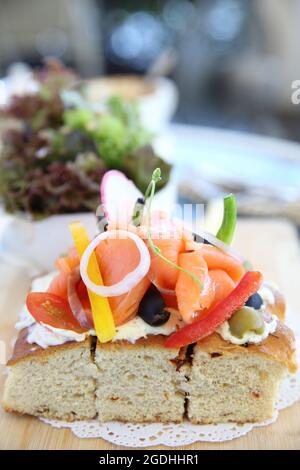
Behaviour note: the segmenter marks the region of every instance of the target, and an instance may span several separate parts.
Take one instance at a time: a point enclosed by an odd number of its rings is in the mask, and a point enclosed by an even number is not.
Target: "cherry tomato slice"
[[[74,316],[66,300],[54,294],[46,292],[42,293],[33,292],[28,294],[26,302],[27,307],[32,316],[34,317],[37,322],[46,324],[56,328],[77,331],[75,332],[81,333],[85,331],[80,325]]]

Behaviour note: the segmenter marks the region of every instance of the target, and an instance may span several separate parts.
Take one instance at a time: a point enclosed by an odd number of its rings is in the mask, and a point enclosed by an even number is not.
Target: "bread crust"
[[[31,344],[27,342],[28,328],[24,328],[26,329],[21,330],[18,336],[14,347],[12,356],[6,365],[11,366],[22,361],[30,359],[34,356],[38,361],[42,362],[47,359],[48,356],[54,354],[52,353],[60,352],[65,350],[83,347],[91,347],[91,337],[89,337],[83,341],[79,342],[73,341],[67,342],[61,345],[51,346],[45,349],[36,344]]]
[[[56,414],[55,413],[47,412],[47,413],[43,415],[43,418],[51,419],[55,420],[60,419],[67,422],[71,422],[78,421],[78,418],[74,416],[71,414],[66,415],[65,414],[63,418],[58,418]],[[2,406],[5,411],[9,413],[12,413],[19,416],[34,416],[36,415],[32,415],[25,412],[18,411],[12,408],[4,402],[2,402]],[[89,416],[83,416],[79,419],[82,420],[89,420],[92,418]]]
[[[109,342],[105,343],[101,343],[97,340],[97,347],[104,349],[110,349],[110,350],[123,348],[130,349],[143,348],[149,346],[153,348],[161,349],[165,349],[164,344],[167,336],[161,335],[150,335],[146,338],[141,338],[136,341],[132,343],[126,340],[122,340]],[[171,348],[178,351],[179,351],[179,348]]]
[[[222,338],[219,334],[215,333],[205,338],[197,343],[197,347],[202,351],[211,354],[215,353],[224,355],[225,354],[239,353],[240,354],[256,354],[266,356],[278,362],[283,364],[293,373],[297,370],[296,353],[295,338],[292,330],[279,320],[275,332],[271,334],[262,342],[257,344],[239,345],[235,345],[224,340]]]
[[[233,344],[223,340],[219,334],[215,333],[198,342],[197,345],[201,350],[210,353],[216,353],[227,354],[231,353],[250,354],[257,354],[267,356],[285,365],[293,374],[297,369],[297,365],[295,357],[296,350],[294,334],[286,325],[279,321],[275,333],[269,335],[262,343],[256,344],[248,344],[247,347]],[[53,346],[44,349],[35,344],[29,344],[26,340],[29,329],[24,329],[19,334],[13,350],[13,355],[6,365],[10,366],[34,356],[40,361],[44,360],[51,354],[72,348],[78,348],[83,346],[90,347],[93,338],[89,337],[83,342],[70,341],[61,345]],[[97,348],[110,349],[108,350],[131,349],[150,347],[164,350],[165,337],[162,335],[156,335],[145,338],[141,338],[134,343],[124,340],[113,342],[103,343],[97,342]],[[185,349],[181,350],[177,349],[181,358],[185,357]]]
[[[73,348],[76,348],[84,346],[90,346],[93,341],[94,337],[89,337],[85,340],[81,342],[70,341],[61,345],[51,346],[45,349],[36,344],[31,344],[27,342],[28,328],[25,328],[19,332],[13,351],[12,356],[6,365],[11,366],[24,360],[34,357],[41,361],[46,358],[51,354]],[[122,348],[130,349],[131,348],[142,348],[151,346],[151,347],[164,350],[165,335],[153,335],[146,338],[141,338],[134,343],[124,340],[113,342],[103,343],[97,342],[97,347],[106,349],[115,350]],[[184,356],[184,350],[180,350],[180,357]],[[178,352],[179,352],[179,348],[175,348]]]
[[[20,364],[33,358],[40,363],[46,362],[52,354],[61,354],[65,351],[76,348],[83,348],[94,349],[95,345],[100,350],[105,350],[110,353],[119,352],[119,356],[123,351],[152,348],[156,349],[158,353],[163,352],[171,354],[175,359],[166,358],[172,363],[179,374],[178,376],[190,376],[193,366],[190,362],[193,355],[189,354],[190,348],[175,349],[171,350],[165,348],[165,337],[161,335],[138,339],[134,344],[124,340],[115,342],[103,343],[96,342],[95,338],[89,336],[84,342],[68,342],[58,346],[50,346],[46,350],[37,345],[27,343],[27,338],[28,330],[24,329],[19,334],[12,357],[8,363],[12,368],[16,364]],[[216,333],[198,342],[194,347],[194,353],[198,351],[202,351],[217,357],[221,355],[238,354],[251,354],[260,356],[277,362],[294,373],[297,368],[295,357],[295,349],[294,336],[292,332],[287,326],[280,322],[278,323],[276,331],[260,344],[250,344],[246,346],[241,346],[232,344],[224,340]],[[59,418],[50,409],[44,416],[50,419],[63,419],[66,421],[72,421],[79,418],[73,416],[72,413]],[[23,414],[22,412],[16,411],[8,400],[7,403],[3,402],[4,409],[9,412],[14,412],[18,414]],[[164,422],[166,421],[158,416],[147,420],[141,417],[137,422]],[[204,418],[198,422],[196,418],[190,417],[190,421],[195,422],[208,423],[211,421]],[[98,354],[96,350],[96,357],[91,356],[91,362],[97,365],[96,359]],[[128,422],[122,415],[118,420]],[[83,415],[80,419],[85,419]],[[181,422],[175,420],[172,422]],[[141,355],[144,353],[140,351]]]

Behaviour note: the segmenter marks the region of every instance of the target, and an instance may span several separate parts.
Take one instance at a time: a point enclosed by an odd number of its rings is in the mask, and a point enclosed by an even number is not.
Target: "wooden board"
[[[248,219],[239,222],[236,247],[251,260],[256,268],[261,270],[265,273],[265,277],[275,281],[286,295],[290,306],[290,321],[294,320],[296,315],[300,315],[300,261],[299,246],[295,229],[288,223],[281,221],[262,220]],[[34,418],[17,416],[6,413],[0,410],[0,449],[102,449],[109,450],[119,448],[100,439],[77,439],[70,430],[60,429],[55,429],[38,421]],[[255,429],[244,437],[224,443],[198,443],[182,448],[189,449],[300,449],[300,401],[291,407],[281,412],[277,422],[270,426]],[[14,335],[13,325],[17,314],[17,310],[24,300],[28,282],[24,273],[1,265],[0,270],[0,292],[2,292],[0,300],[0,339],[9,345]],[[5,377],[1,372],[0,379],[0,389],[2,389]]]

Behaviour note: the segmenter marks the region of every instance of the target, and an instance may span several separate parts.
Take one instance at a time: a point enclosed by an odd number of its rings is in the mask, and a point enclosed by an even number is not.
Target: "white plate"
[[[219,181],[223,183],[227,182],[249,186],[258,186],[268,188],[275,188],[279,191],[285,192],[287,197],[293,197],[300,194],[300,144],[278,139],[243,133],[239,132],[192,126],[173,124],[169,129],[169,136],[173,139],[174,159],[178,165],[194,170],[191,179],[195,181],[197,173],[209,181]]]

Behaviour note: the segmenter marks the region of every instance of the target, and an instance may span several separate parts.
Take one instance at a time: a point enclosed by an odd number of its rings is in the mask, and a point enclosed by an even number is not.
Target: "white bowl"
[[[139,100],[139,105],[141,120],[145,128],[155,133],[160,133],[167,125],[171,120],[176,110],[178,103],[178,91],[174,82],[166,78],[161,77],[153,79],[155,87],[153,94],[142,96]]]
[[[96,230],[96,218],[94,213],[77,213],[75,214],[57,215],[51,216],[40,221],[33,221],[24,216],[13,216],[5,214],[2,217],[2,228],[0,248],[0,254],[2,259],[10,264],[26,268],[31,276],[35,276],[49,271],[54,269],[54,263],[57,257],[65,253],[72,245],[71,235],[68,227],[70,223],[80,220],[85,226],[92,237]]]
[[[95,104],[109,98],[110,96],[118,94],[126,100],[138,102],[142,124],[149,130],[155,133],[160,132],[170,121],[176,110],[178,102],[178,91],[174,82],[168,78],[160,77],[150,78],[146,80],[139,76],[108,76],[86,80],[86,90],[88,99]]]

